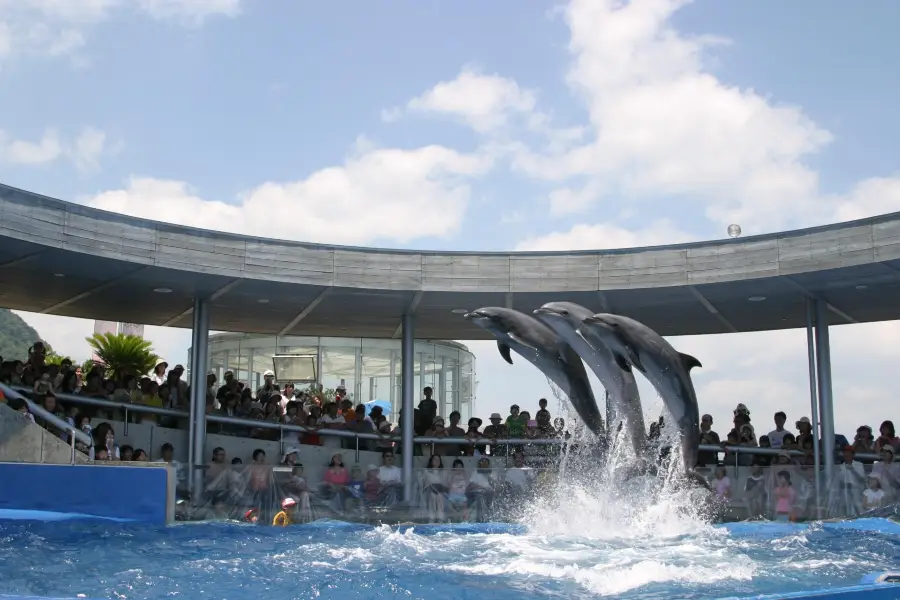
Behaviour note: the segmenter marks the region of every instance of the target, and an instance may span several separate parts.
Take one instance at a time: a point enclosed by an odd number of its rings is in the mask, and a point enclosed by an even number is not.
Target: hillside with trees
[[[42,339],[36,330],[27,324],[22,318],[5,308],[0,308],[0,355],[5,360],[26,360],[28,356],[28,348],[36,341]]]

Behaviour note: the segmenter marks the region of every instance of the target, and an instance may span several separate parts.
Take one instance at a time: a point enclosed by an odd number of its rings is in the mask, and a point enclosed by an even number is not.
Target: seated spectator
[[[385,502],[389,504],[393,504],[399,501],[403,498],[403,491],[402,472],[400,468],[395,465],[395,457],[393,453],[386,451],[383,455],[383,463],[378,472],[378,477],[380,484],[380,498]]]
[[[369,465],[363,487],[364,503],[367,507],[376,505],[379,501],[381,490],[381,483],[378,477],[380,470],[378,466],[374,465]]]
[[[468,520],[468,500],[466,495],[468,484],[464,464],[462,460],[456,459],[453,463],[451,471],[447,482],[448,490],[447,500],[448,506],[454,510],[463,512],[463,520]]]
[[[871,454],[876,453],[874,444],[875,440],[873,436],[871,427],[864,425],[858,428],[852,445],[855,453],[858,454]],[[865,460],[864,463],[871,463],[871,460]]]
[[[492,480],[492,472],[490,468],[490,462],[485,456],[478,460],[478,469],[470,475],[466,494],[470,512],[474,508],[476,521],[481,522],[488,520],[493,501],[494,493]]]
[[[880,435],[875,441],[874,448],[877,453],[880,453],[884,447],[891,446],[894,452],[900,451],[900,439],[897,438],[893,421],[887,420],[883,422],[879,428]]]
[[[331,402],[326,407],[326,414],[319,419],[319,426],[327,430],[342,430],[346,429],[346,420],[338,414],[338,403]],[[342,448],[341,438],[337,436],[323,435],[322,445],[331,448]]]
[[[884,505],[885,499],[885,493],[881,486],[881,481],[879,477],[872,475],[868,478],[868,488],[863,491],[863,507],[865,511],[874,510],[880,508]]]
[[[835,470],[827,484],[826,516],[830,518],[837,518],[858,516],[862,511],[862,493],[866,486],[866,476],[863,464],[855,459],[855,453],[852,446],[848,445],[842,449],[842,463],[835,466]]]
[[[523,437],[529,439],[538,439],[539,437],[538,424],[536,420],[532,419],[526,422],[526,428]]]
[[[339,514],[343,514],[347,497],[346,487],[349,483],[349,473],[344,465],[341,453],[336,453],[332,457],[328,466],[323,476],[323,483],[321,487],[321,495],[324,500],[327,500],[334,510]]]
[[[321,438],[318,434],[319,425],[317,418],[313,415],[309,415],[306,420],[306,426],[309,431],[302,435],[302,444],[305,445],[322,446]]]
[[[753,464],[767,467],[771,465],[772,461],[772,455],[757,455],[753,457]],[[764,435],[759,437],[759,447],[767,449],[771,448],[770,439],[767,435]]]
[[[149,456],[147,452],[142,449],[138,448],[134,450],[132,457],[132,462],[149,462]]]
[[[799,449],[794,435],[790,433],[785,433],[782,439],[782,450],[787,450],[787,451]]]
[[[887,496],[889,501],[893,502],[898,490],[900,490],[900,463],[895,463],[893,446],[886,443],[882,446],[880,454],[882,460],[876,463],[872,466],[871,475],[879,478],[881,486]]]
[[[495,441],[499,439],[509,438],[509,431],[507,426],[502,421],[502,416],[498,413],[492,413],[489,419],[491,424],[484,428],[483,435],[486,438],[490,438]],[[502,444],[490,443],[490,452],[491,456],[506,455],[506,445]]]
[[[504,480],[505,485],[508,491],[514,496],[518,496],[523,495],[531,491],[534,479],[534,471],[525,465],[525,454],[517,453],[514,458],[514,466],[506,470]]]
[[[120,447],[120,454],[122,462],[129,462],[133,461],[134,451],[133,447],[129,445],[124,445]]]
[[[33,423],[35,422],[35,418],[30,412],[27,403],[23,400],[19,398],[9,398],[6,403],[13,410],[21,414],[25,418]]]
[[[482,424],[482,420],[476,417],[471,417],[468,422],[468,429],[465,434],[465,437],[472,441],[472,445],[461,447],[462,454],[466,456],[473,456],[480,452],[479,451],[477,441],[483,439],[482,434],[478,431]],[[484,451],[484,446],[481,444],[481,451]]]
[[[711,429],[713,422],[713,418],[710,414],[705,414],[701,417],[700,426],[700,445],[719,445],[721,442],[718,434]],[[697,466],[715,465],[717,462],[717,452],[703,451],[698,451],[698,457]]]
[[[467,433],[459,424],[461,420],[461,415],[459,411],[453,410],[449,416],[449,426],[445,429],[450,437],[465,437]]]
[[[444,421],[442,417],[438,416],[434,418],[432,426],[425,432],[424,437],[444,438],[449,437],[444,425]],[[451,456],[459,454],[459,446],[448,444],[431,444],[431,450],[430,454],[442,456]]]
[[[427,518],[429,522],[444,522],[446,515],[444,501],[448,491],[441,455],[432,455],[429,459],[428,465],[421,473],[421,481]]]
[[[169,443],[164,443],[160,450],[161,458],[155,461],[157,463],[167,463],[175,469],[177,486],[182,494],[186,492],[185,487],[187,480],[187,472],[182,464],[174,459],[174,447]]]
[[[93,429],[92,435],[93,439],[93,446],[90,450],[89,455],[90,459],[95,459],[95,450],[100,447],[107,449],[108,459],[117,461],[121,459],[120,449],[116,443],[115,438],[115,433],[111,425],[107,422],[103,422]]]
[[[401,435],[399,426],[392,429],[391,425],[384,416],[379,416],[378,418],[377,433],[382,437],[376,443],[376,451],[381,452],[383,455],[387,453],[393,453],[394,443],[390,437]]]
[[[797,449],[804,450],[805,445],[812,442],[813,438],[813,433],[810,419],[807,417],[803,417],[795,423],[798,430],[798,433],[796,437],[796,441]]]

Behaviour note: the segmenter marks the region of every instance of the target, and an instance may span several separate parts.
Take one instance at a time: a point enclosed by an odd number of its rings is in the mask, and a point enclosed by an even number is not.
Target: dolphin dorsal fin
[[[513,364],[510,352],[510,347],[502,342],[498,340],[497,345],[498,343],[498,349],[501,355],[508,364]]]
[[[693,367],[702,367],[702,365],[698,359],[694,356],[679,352],[679,356],[683,365],[689,373]]]

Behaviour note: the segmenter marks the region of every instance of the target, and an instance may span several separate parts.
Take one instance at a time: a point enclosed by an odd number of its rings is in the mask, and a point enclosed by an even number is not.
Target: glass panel
[[[364,347],[362,351],[362,365],[361,369],[362,383],[361,388],[362,396],[356,403],[363,403],[377,401],[385,402],[394,408],[394,402],[391,391],[391,367],[392,357],[396,360],[399,373],[399,360],[395,358],[398,352],[392,349],[379,347],[375,348]],[[392,420],[390,414],[391,410],[385,410],[384,413],[388,420]]]
[[[333,390],[340,386],[344,386],[351,400],[356,403],[355,393],[356,385],[356,363],[359,345],[359,338],[353,338],[341,339],[337,338],[323,338],[324,343],[327,339],[328,345],[322,345],[322,350],[320,382],[325,390]],[[349,345],[355,341],[357,345]]]

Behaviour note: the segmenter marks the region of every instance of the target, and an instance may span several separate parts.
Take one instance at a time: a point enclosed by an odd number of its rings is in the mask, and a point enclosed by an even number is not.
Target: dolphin
[[[694,367],[701,367],[699,360],[692,356],[678,352],[660,335],[645,325],[627,317],[605,313],[600,313],[583,319],[584,331],[599,337],[614,355],[617,363],[623,370],[629,370],[633,367],[642,372],[654,386],[680,429],[682,440],[682,456],[686,470],[695,468],[700,437],[699,422],[699,410],[695,391],[689,372]]]
[[[607,425],[611,436],[620,422],[624,424],[625,431],[636,455],[640,453],[647,437],[639,391],[632,371],[620,368],[613,353],[589,327],[585,327],[582,321],[586,318],[593,316],[593,312],[582,306],[568,302],[549,302],[533,312],[537,318],[546,324],[564,341],[569,344],[591,369],[604,386],[611,400],[612,414]]]
[[[514,350],[536,367],[566,394],[579,416],[589,429],[599,436],[605,435],[602,416],[593,394],[584,365],[578,354],[549,327],[532,316],[510,309],[498,307],[484,307],[465,314],[465,318],[488,331],[496,337],[500,353],[508,363],[513,364],[510,351]]]

